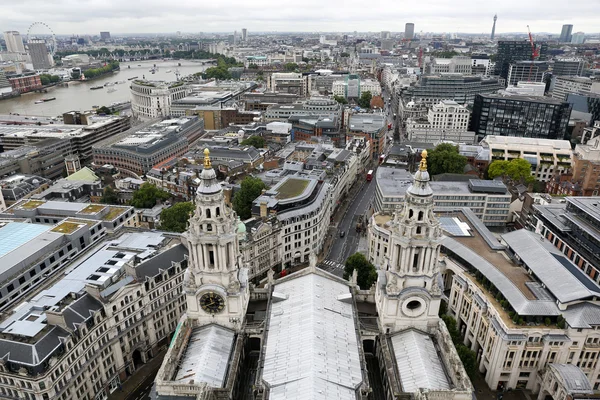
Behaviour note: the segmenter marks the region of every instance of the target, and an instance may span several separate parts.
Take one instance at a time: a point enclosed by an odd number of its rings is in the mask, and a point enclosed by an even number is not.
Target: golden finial
[[[421,154],[420,168],[418,168],[422,171],[427,171],[427,162],[426,160],[428,155],[427,150],[423,150]]]
[[[208,148],[207,147],[204,151],[204,156],[205,154],[204,161],[204,168],[206,169],[210,169],[211,167],[211,161],[209,156],[210,152]]]

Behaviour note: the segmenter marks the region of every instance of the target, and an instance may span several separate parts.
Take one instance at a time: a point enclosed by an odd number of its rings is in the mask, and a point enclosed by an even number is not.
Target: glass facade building
[[[516,61],[532,61],[532,51],[530,42],[526,40],[521,41],[499,41],[495,65],[494,75],[498,75],[506,80],[509,72],[510,64]],[[548,45],[544,41],[539,43],[534,43],[539,49],[539,56],[536,61],[543,61],[547,59]]]
[[[592,116],[591,126],[593,126],[596,121],[600,121],[600,94],[594,94],[590,93],[586,94],[578,93],[569,93],[567,97],[566,101],[571,104],[573,110],[585,113],[590,113]]]
[[[493,94],[495,95],[477,95],[474,104],[470,130],[474,131],[480,139],[488,135],[494,135],[524,137],[548,139],[564,139],[571,113],[571,104],[551,98],[524,96],[508,96]]]

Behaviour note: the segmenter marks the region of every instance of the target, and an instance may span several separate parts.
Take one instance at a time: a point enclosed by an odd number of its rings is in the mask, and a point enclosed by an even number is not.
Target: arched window
[[[422,230],[422,226],[421,228],[420,226],[416,228],[416,234],[421,234]]]
[[[423,211],[419,211],[418,216],[418,220],[421,221],[423,220],[424,213]]]
[[[211,218],[211,211],[208,207],[206,210],[206,216],[207,218]]]
[[[207,224],[207,231],[212,231],[212,224]]]
[[[409,212],[409,218],[412,218],[414,213],[412,209],[410,209]]]
[[[217,217],[220,216],[220,207],[216,207],[216,215]]]

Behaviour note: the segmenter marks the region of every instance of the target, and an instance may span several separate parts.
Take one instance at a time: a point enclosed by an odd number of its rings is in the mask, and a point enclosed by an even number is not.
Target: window
[[[207,218],[211,218],[211,211],[208,207],[206,210],[206,216]]]

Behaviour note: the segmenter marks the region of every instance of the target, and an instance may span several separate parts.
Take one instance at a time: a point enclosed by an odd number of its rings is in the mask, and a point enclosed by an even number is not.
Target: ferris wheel
[[[49,53],[54,56],[57,46],[56,38],[54,33],[50,27],[46,23],[42,22],[33,22],[29,27],[27,33],[27,40],[34,39],[45,39],[48,47]]]

